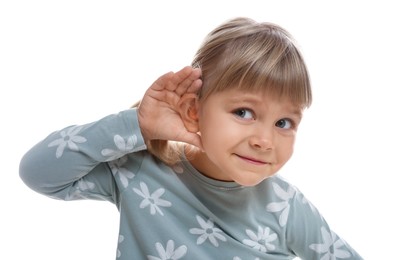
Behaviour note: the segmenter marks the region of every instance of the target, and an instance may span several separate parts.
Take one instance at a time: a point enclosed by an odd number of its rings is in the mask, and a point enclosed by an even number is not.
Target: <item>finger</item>
[[[201,70],[197,68],[195,69],[191,67],[187,66],[175,73],[173,72],[169,72],[161,76],[151,85],[150,89],[154,90],[152,96],[160,100],[164,97],[165,99],[168,95],[170,101],[173,95],[176,95],[175,100],[179,99],[183,94],[188,93],[196,93],[201,85],[202,84],[199,78],[201,74]]]
[[[187,66],[175,73],[173,72],[169,72],[161,76],[152,84],[151,89],[158,91],[167,90],[176,92],[180,96],[186,92],[188,88],[192,85],[193,81],[199,79],[201,74],[201,70],[192,68],[192,67]]]
[[[203,83],[201,79],[196,79],[198,80],[193,81],[191,85],[187,90],[186,92],[189,93],[197,93],[202,86]]]
[[[189,133],[184,136],[183,137],[183,142],[193,145],[197,147],[203,151],[203,147],[200,135],[193,133]]]
[[[193,93],[197,91],[201,85],[200,77],[201,75],[201,70],[199,69],[192,69],[192,73],[188,75],[188,77],[184,79],[182,79],[181,83],[180,81],[175,91],[177,94],[177,95],[181,96],[185,93]]]
[[[159,91],[163,90],[167,88],[168,82],[170,82],[174,76],[174,72],[168,72],[161,76],[152,84],[150,88],[151,88],[154,90]]]
[[[176,91],[178,86],[183,82],[189,78],[193,72],[194,69],[192,67],[188,66],[187,66],[175,73],[167,80],[166,79],[166,84],[165,88],[170,91]]]

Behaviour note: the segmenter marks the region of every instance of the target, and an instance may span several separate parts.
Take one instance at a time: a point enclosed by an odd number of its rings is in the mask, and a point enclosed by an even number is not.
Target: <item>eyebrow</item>
[[[303,111],[302,113],[303,110],[299,108],[295,108],[297,109],[292,109],[290,112],[290,113],[295,115],[296,116],[300,119],[302,119],[303,115]]]

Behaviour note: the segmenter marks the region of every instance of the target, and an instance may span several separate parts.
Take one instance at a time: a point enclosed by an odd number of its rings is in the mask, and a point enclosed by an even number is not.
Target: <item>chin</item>
[[[248,178],[239,178],[235,180],[234,181],[240,185],[247,187],[250,187],[255,186],[259,184],[265,180],[275,175],[273,174],[266,176],[262,176],[259,174],[257,174],[253,176],[248,176]],[[250,173],[249,173],[250,175],[252,174]]]

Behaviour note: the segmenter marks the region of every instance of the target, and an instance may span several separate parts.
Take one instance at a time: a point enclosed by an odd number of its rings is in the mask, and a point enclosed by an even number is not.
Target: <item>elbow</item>
[[[47,183],[48,177],[45,172],[46,167],[41,163],[33,158],[28,152],[22,158],[19,165],[19,176],[25,185],[36,192],[44,195],[51,196],[52,194],[51,186]]]
[[[30,161],[27,155],[23,155],[25,156],[21,159],[19,166],[19,176],[23,183],[31,189],[40,192],[40,186],[41,186],[38,182],[36,177],[35,176],[34,167],[32,166]]]

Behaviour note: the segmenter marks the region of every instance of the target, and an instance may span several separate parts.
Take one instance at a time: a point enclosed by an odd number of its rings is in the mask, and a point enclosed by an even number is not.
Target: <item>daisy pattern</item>
[[[172,168],[175,173],[182,174],[184,171],[183,167],[179,164],[176,164],[172,166]]]
[[[157,211],[160,215],[164,216],[164,214],[161,210],[160,207],[171,207],[172,203],[166,200],[159,198],[164,194],[165,190],[164,188],[160,188],[155,191],[151,194],[150,193],[148,187],[144,182],[140,182],[140,186],[141,190],[134,188],[133,189],[134,192],[144,198],[140,204],[141,209],[145,208],[149,206],[151,215],[155,215]]]
[[[278,212],[282,211],[279,218],[279,223],[281,227],[285,226],[287,223],[288,218],[290,210],[290,206],[289,202],[295,195],[295,190],[292,186],[288,186],[288,187],[287,191],[286,191],[276,183],[273,182],[273,188],[276,194],[279,198],[283,200],[284,201],[278,202],[274,202],[270,203],[266,206],[266,210],[269,212]]]
[[[108,157],[109,160],[112,160],[117,159],[128,153],[137,151],[142,149],[142,147],[139,147],[135,148],[135,146],[137,142],[137,136],[135,135],[130,136],[127,140],[123,140],[125,139],[119,135],[115,135],[114,138],[114,142],[117,148],[117,150],[115,150],[107,148],[102,150],[101,153],[103,156]]]
[[[345,259],[350,257],[351,256],[349,252],[340,248],[344,246],[345,245],[343,241],[344,240],[338,239],[338,238],[335,233],[329,233],[326,229],[325,227],[321,227],[321,232],[323,240],[323,244],[312,244],[308,247],[320,254],[324,254],[323,255],[320,259],[321,260],[336,260],[337,258],[341,259]]]
[[[86,198],[86,196],[82,193],[89,190],[93,190],[95,188],[95,184],[89,181],[83,180],[85,179],[81,179],[79,180],[78,180],[75,186],[75,189],[70,193],[66,195],[65,200],[73,200],[77,199]]]
[[[125,157],[122,157],[113,161],[109,162],[109,165],[114,176],[118,176],[119,179],[124,188],[128,187],[129,181],[135,177],[135,174],[124,167],[123,166],[128,160],[127,156],[123,156]]]
[[[304,204],[310,205],[309,206],[313,214],[318,216],[318,218],[319,216],[321,220],[323,220],[323,216],[322,216],[314,205],[304,196],[303,195],[302,202]]]
[[[214,226],[214,222],[210,219],[206,221],[201,217],[197,215],[196,217],[198,222],[201,227],[202,228],[191,228],[189,231],[190,233],[195,235],[199,235],[198,239],[197,240],[197,245],[203,244],[207,239],[216,247],[220,246],[219,245],[217,238],[218,239],[222,241],[226,241],[226,238],[220,233],[222,233],[221,229],[218,228]]]
[[[125,238],[124,237],[123,235],[119,235],[118,242],[119,245],[123,242]],[[121,252],[118,247],[117,251],[117,255],[116,253],[117,258],[120,258],[121,256]]]
[[[302,198],[302,203],[304,204],[308,204],[311,209],[313,213],[318,214],[316,207],[305,197]]]
[[[180,259],[185,255],[187,251],[187,247],[184,245],[179,246],[176,250],[175,248],[175,244],[173,240],[168,240],[167,244],[165,249],[162,244],[158,242],[155,246],[157,251],[159,255],[159,257],[151,256],[149,255],[147,256],[148,260],[175,260]]]
[[[83,143],[87,141],[84,137],[77,135],[81,130],[83,126],[72,126],[60,132],[61,138],[55,140],[51,142],[48,146],[49,147],[57,146],[56,153],[56,158],[60,158],[63,154],[65,148],[68,146],[69,149],[75,151],[79,151],[79,146],[75,143]]]
[[[259,226],[257,234],[256,234],[251,230],[247,229],[246,232],[250,239],[245,239],[242,241],[244,244],[249,246],[264,253],[265,253],[269,250],[270,251],[275,249],[275,247],[271,242],[275,241],[277,238],[277,234],[273,232],[271,234],[270,231],[271,231],[269,227],[261,228],[263,227]]]

